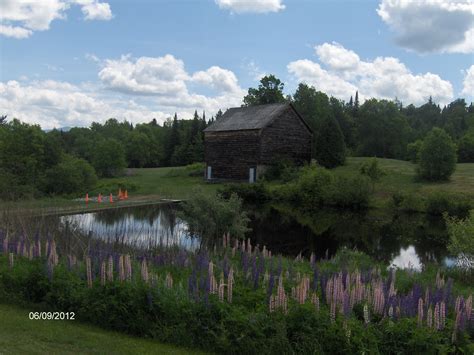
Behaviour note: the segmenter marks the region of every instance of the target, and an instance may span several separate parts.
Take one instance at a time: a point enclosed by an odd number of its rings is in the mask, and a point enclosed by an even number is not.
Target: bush
[[[258,182],[254,184],[240,183],[227,184],[222,187],[218,192],[223,198],[228,199],[234,194],[247,203],[262,203],[267,201],[271,198],[268,191],[263,182]]]
[[[65,154],[62,158],[61,162],[46,172],[46,190],[48,193],[59,194],[72,194],[85,193],[94,187],[97,181],[97,177],[93,168],[87,161]]]
[[[469,210],[473,207],[468,199],[461,197],[463,196],[451,195],[441,192],[437,192],[427,196],[427,204],[426,209],[427,213],[434,215],[442,215],[446,213],[451,216],[465,217],[469,214]]]
[[[204,163],[192,163],[194,164],[190,164],[183,167],[174,168],[169,170],[166,175],[168,177],[185,177],[189,176],[194,177],[204,177],[205,165]]]
[[[188,223],[191,234],[196,234],[206,239],[211,242],[221,237],[225,233],[230,233],[233,237],[242,238],[248,230],[247,225],[249,220],[242,208],[242,201],[236,194],[232,194],[228,200],[217,194],[212,195],[208,195],[199,190],[195,190],[193,196],[183,204],[183,209],[182,213],[185,219]]]
[[[305,208],[314,209],[322,205],[357,209],[367,207],[369,202],[370,192],[369,180],[365,177],[361,176],[335,176],[329,171],[323,168],[317,167],[308,167],[303,169],[301,174],[294,184],[288,185],[284,188],[282,194],[284,198],[295,201],[303,205]]]
[[[271,164],[268,166],[263,175],[263,179],[268,181],[281,180],[287,182],[296,178],[297,174],[297,169],[292,161],[288,159],[284,158],[279,158],[273,160]]]
[[[366,176],[371,180],[372,184],[372,191],[374,191],[375,187],[375,183],[381,180],[382,177],[386,175],[386,173],[383,169],[379,167],[378,161],[375,157],[373,158],[372,158],[368,161],[366,161],[361,165],[359,170],[361,174]]]
[[[413,163],[417,163],[419,160],[419,155],[423,142],[423,141],[419,139],[414,142],[407,145],[407,159]]]
[[[460,140],[458,146],[458,161],[461,163],[474,163],[474,131],[463,136]]]
[[[422,196],[414,193],[409,193],[398,191],[392,195],[392,203],[394,208],[400,211],[407,212],[424,212],[426,209],[425,201]]]
[[[448,180],[456,168],[456,146],[449,135],[442,129],[435,127],[428,134],[424,140],[420,150],[419,163],[419,175],[424,179],[434,181]]]
[[[471,210],[469,216],[464,219],[459,219],[445,215],[445,218],[450,239],[448,247],[449,251],[454,255],[464,257],[470,266],[474,266],[474,210]]]

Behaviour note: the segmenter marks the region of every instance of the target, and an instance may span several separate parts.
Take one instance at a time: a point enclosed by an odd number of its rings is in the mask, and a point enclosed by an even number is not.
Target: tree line
[[[155,119],[148,123],[136,124],[111,118],[102,124],[95,122],[89,127],[76,127],[66,131],[61,130],[43,131],[40,126],[23,123],[15,119],[7,120],[6,116],[0,117],[0,198],[11,198],[57,194],[70,194],[85,191],[96,183],[97,179],[122,175],[126,168],[177,166],[204,161],[204,129],[224,114],[220,109],[214,118],[206,119],[204,111],[200,116],[196,110],[191,119],[179,119],[176,114],[161,124]],[[454,149],[458,162],[474,162],[474,107],[472,103],[468,106],[464,99],[457,99],[442,108],[430,98],[418,108],[413,105],[404,106],[400,101],[370,99],[360,104],[357,91],[347,102],[330,96],[304,83],[300,83],[293,95],[284,95],[284,83],[273,75],[263,77],[257,88],[250,88],[243,100],[243,106],[285,102],[291,102],[314,131],[313,156],[320,165],[330,168],[343,164],[347,155],[358,156],[372,156],[417,161],[422,151],[423,140],[435,128],[442,130],[441,136],[450,140],[447,144]]]

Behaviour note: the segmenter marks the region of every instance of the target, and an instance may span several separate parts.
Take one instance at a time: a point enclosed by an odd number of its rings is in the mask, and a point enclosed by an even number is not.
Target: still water
[[[296,256],[299,252],[308,257],[312,251],[320,258],[329,257],[343,247],[363,251],[375,259],[403,268],[410,267],[418,269],[426,262],[434,262],[448,264],[452,261],[448,257],[446,246],[448,238],[442,218],[433,219],[421,214],[410,215],[391,214],[385,211],[372,211],[361,213],[324,209],[312,214],[305,214],[283,206],[275,205],[268,205],[250,209],[249,214],[251,231],[248,235],[254,244],[265,245],[275,254],[279,253],[289,256]],[[199,236],[190,235],[186,221],[180,218],[178,212],[179,205],[153,205],[64,216],[60,217],[62,223],[68,222],[69,227],[86,234],[90,233],[93,237],[110,240],[114,240],[142,247],[165,246],[178,246],[193,250],[200,247],[201,243]]]

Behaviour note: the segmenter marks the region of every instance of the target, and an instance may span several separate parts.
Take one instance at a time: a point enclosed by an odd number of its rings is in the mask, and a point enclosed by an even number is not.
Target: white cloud
[[[441,79],[438,75],[430,73],[414,74],[402,63],[397,58],[389,57],[378,57],[371,61],[362,61],[356,53],[343,47],[337,43],[325,43],[315,48],[320,64],[307,59],[295,61],[288,64],[287,69],[298,81],[302,81],[314,86],[318,89],[341,99],[346,100],[358,90],[360,99],[373,98],[398,99],[407,104],[412,103],[416,105],[424,103],[431,96],[437,102],[444,104],[453,99],[453,88],[451,82]]]
[[[91,20],[108,20],[112,18],[112,14],[108,3],[102,3],[95,0],[2,0],[0,3],[0,35],[19,39],[28,37],[36,31],[44,31],[49,29],[52,22],[57,19],[65,19],[67,10],[73,5],[80,5],[86,19]]]
[[[126,119],[135,123],[148,122],[155,117],[160,122],[177,112],[180,118],[191,118],[194,110],[205,111],[209,117],[219,110],[240,105],[245,92],[239,86],[236,76],[232,71],[215,66],[190,74],[185,71],[184,62],[170,55],[155,58],[143,57],[135,59],[128,55],[116,60],[110,59],[98,62],[102,67],[98,74],[103,85],[91,83],[74,84],[51,80],[28,80],[0,82],[0,100],[1,114],[6,114],[11,118],[16,117],[26,122],[39,124],[44,128],[71,126],[87,126],[94,121],[103,121],[108,118]],[[210,89],[216,92],[213,96],[206,94]],[[193,86],[191,91],[188,86]]]
[[[240,105],[243,96],[245,92],[239,85],[235,75],[232,71],[215,66],[209,68],[203,71],[198,71],[192,74],[187,73],[182,60],[176,58],[172,55],[168,54],[161,57],[147,57],[133,58],[129,55],[123,56],[119,59],[106,59],[98,76],[107,89],[132,95],[153,96],[158,104],[172,110],[188,109],[193,108],[206,110],[211,113],[224,108]],[[197,90],[211,88],[217,92],[217,96],[208,96],[195,92],[190,92],[189,84],[197,85]]]
[[[107,3],[100,2],[96,0],[74,0],[77,4],[82,6],[81,10],[84,15],[86,20],[109,20],[113,17],[111,9],[109,4]]]
[[[461,93],[463,95],[469,96],[472,97],[474,96],[474,65],[471,65],[469,69],[466,70],[466,73],[463,82],[463,89]]]
[[[442,52],[470,53],[474,51],[474,2],[470,0],[419,0],[415,1],[405,0],[382,0],[378,7],[377,12],[382,19],[395,33],[395,40],[401,47],[421,53]]]
[[[9,26],[9,25],[5,26],[0,24],[0,35],[3,35],[7,37],[11,37],[19,39],[28,38],[33,32],[30,30],[26,29],[22,27]]]
[[[262,13],[277,12],[285,9],[285,5],[284,5],[282,0],[215,0],[216,4],[222,9],[230,10],[232,12],[240,14],[241,13]]]
[[[2,107],[2,114],[8,114],[8,118],[17,118],[25,122],[39,124],[45,129],[57,127],[74,126],[87,126],[94,122],[101,122],[113,116],[119,120],[126,119],[135,123],[151,121],[154,117],[161,122],[170,116],[158,110],[153,110],[148,107],[136,104],[133,100],[124,101],[116,98],[104,97],[98,97],[95,92],[90,92],[86,89],[69,83],[49,80],[35,81],[28,83],[21,83],[16,81],[0,82],[0,107]]]

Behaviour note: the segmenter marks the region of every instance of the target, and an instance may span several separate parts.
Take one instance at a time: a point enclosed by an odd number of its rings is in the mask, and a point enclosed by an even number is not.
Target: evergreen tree
[[[218,120],[222,117],[223,113],[221,109],[219,109],[215,116],[215,120],[217,121]]]
[[[344,164],[346,155],[346,148],[343,134],[337,121],[332,117],[328,117],[320,124],[320,131],[316,143],[316,153],[315,151],[316,158],[319,164],[327,168],[332,168]]]
[[[170,165],[171,163],[171,159],[175,150],[175,148],[179,145],[180,141],[179,132],[179,125],[178,121],[177,114],[175,113],[171,127],[171,128],[167,142],[165,152],[165,159],[166,165]]]

